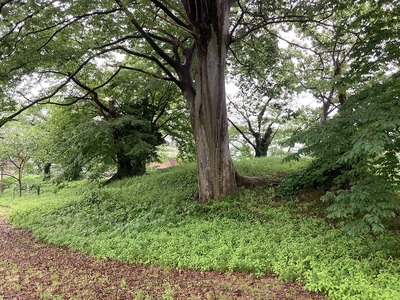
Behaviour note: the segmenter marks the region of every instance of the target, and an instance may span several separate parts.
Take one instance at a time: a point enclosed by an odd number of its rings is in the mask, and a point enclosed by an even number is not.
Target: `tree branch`
[[[186,24],[176,16],[174,15],[172,11],[167,8],[164,4],[157,0],[152,0],[150,1],[156,5],[156,7],[157,7],[164,11],[164,13],[168,16],[180,27],[184,28],[189,31],[190,29],[188,25]]]
[[[118,66],[122,69],[134,71],[139,72],[141,73],[157,79],[166,81],[170,81],[176,83],[175,79],[171,79],[170,77],[164,77],[158,74],[153,73],[142,69],[133,67],[126,66],[120,65],[122,66]]]
[[[107,49],[106,49],[104,50],[99,52],[89,57],[85,60],[76,68],[74,72],[67,74],[67,79],[56,87],[51,93],[45,96],[30,101],[29,105],[24,106],[15,112],[7,116],[0,119],[0,128],[5,124],[13,119],[28,109],[39,103],[43,102],[52,98],[71,81],[73,77],[74,77],[93,59],[101,55],[109,52],[113,50]],[[60,71],[59,74],[61,74]]]
[[[240,2],[241,1],[237,1],[239,9],[241,10],[241,13],[238,20],[236,21],[235,25],[232,26],[232,30],[230,32],[230,36],[232,37],[235,31],[240,24],[244,17],[245,13],[245,12]],[[234,2],[236,2],[235,0]]]
[[[93,89],[88,86],[75,77],[72,77],[71,80],[77,85],[86,91],[87,91],[87,93],[91,95],[91,98],[94,103],[98,106],[103,113],[103,117],[104,115],[104,111],[111,115],[111,111],[110,111],[109,107],[105,106],[98,98],[98,93]]]
[[[254,19],[259,19],[258,23],[242,23],[243,27],[248,27],[248,29],[238,37],[232,39],[232,42],[240,42],[253,32],[262,28],[265,28],[272,24],[291,23],[312,23],[327,27],[331,25],[327,24],[322,21],[326,19],[332,14],[325,16],[319,20],[315,19],[316,16],[308,17],[304,15],[288,14],[284,14],[280,16],[269,17],[261,13],[254,13],[250,15],[252,15]]]
[[[256,147],[252,142],[238,126],[236,126],[236,124],[228,118],[229,123],[231,123],[231,124],[242,136],[255,150]]]
[[[89,99],[86,97],[91,93],[87,93],[81,97],[77,97],[65,98],[66,99],[75,99],[70,102],[66,103],[64,103],[48,101],[45,103],[39,103],[39,105],[47,104],[59,106],[70,106],[75,104],[81,100],[85,99]]]
[[[12,2],[14,0],[4,0],[0,2],[0,14],[1,12],[1,11],[5,5]]]
[[[115,0],[116,2],[124,12],[130,19],[130,21],[136,29],[148,43],[157,54],[163,59],[172,67],[175,69],[177,66],[174,60],[169,57],[169,55],[160,48],[154,40],[143,28],[137,21],[133,14],[128,10],[126,6],[122,4],[121,0]]]
[[[103,49],[120,43],[126,40],[135,39],[137,38],[138,39],[143,37],[139,34],[130,34],[132,35],[127,35],[120,38],[116,40],[109,43],[98,46],[91,48],[94,50]]]
[[[37,51],[39,51],[48,45],[55,36],[67,27],[84,18],[89,17],[95,15],[104,15],[108,14],[113,13],[120,10],[115,8],[116,9],[112,9],[104,11],[98,11],[81,15],[77,16],[74,16],[71,21],[63,21],[67,23],[55,31],[42,46],[37,49]]]
[[[111,51],[120,50],[128,54],[146,59],[155,62],[167,75],[167,77],[163,77],[150,72],[147,72],[141,69],[135,68],[134,67],[120,66],[120,68],[133,70],[138,71],[142,73],[147,74],[151,76],[156,78],[174,82],[176,84],[178,84],[178,79],[176,79],[170,71],[162,64],[160,60],[153,56],[145,55],[145,54],[134,51],[131,50],[123,46],[114,46],[116,47],[112,47],[105,50],[103,50],[109,52]]]

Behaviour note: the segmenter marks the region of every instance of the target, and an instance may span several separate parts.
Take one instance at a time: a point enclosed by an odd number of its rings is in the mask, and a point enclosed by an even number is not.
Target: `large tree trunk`
[[[203,203],[211,199],[217,199],[224,195],[237,191],[236,172],[230,155],[225,88],[225,67],[229,38],[229,12],[230,6],[229,1],[223,0],[212,1],[208,0],[187,1],[186,10],[191,21],[197,50],[196,90],[190,90],[190,84],[185,84],[182,90],[189,103],[191,122],[195,140],[197,160],[199,201]],[[180,79],[184,82],[187,77],[183,74]]]
[[[111,182],[125,178],[144,175],[146,172],[146,163],[143,159],[132,160],[128,157],[127,157],[123,154],[120,153],[117,157],[117,171],[107,182]]]
[[[211,199],[217,199],[224,195],[235,192],[237,188],[235,176],[235,171],[229,149],[229,141],[225,91],[225,77],[224,73],[225,69],[226,48],[220,37],[213,31],[209,43],[204,48],[198,50],[198,64],[196,82],[196,95],[192,119],[197,155],[198,179],[198,189],[201,203]]]
[[[195,139],[198,173],[198,190],[200,202],[205,202],[211,199],[217,199],[224,195],[232,193],[237,190],[236,172],[230,155],[229,146],[228,124],[226,104],[225,85],[225,67],[229,37],[229,1],[220,0],[214,1],[201,0],[190,4],[189,13],[192,22],[197,50],[196,91],[194,98],[189,101],[192,125]]]
[[[183,1],[191,23],[197,51],[196,85],[195,89],[187,82],[188,74],[180,74],[182,91],[189,104],[193,131],[195,139],[198,174],[198,185],[199,201],[203,203],[235,192],[238,186],[260,184],[262,180],[239,175],[235,170],[229,149],[228,121],[226,104],[225,83],[225,68],[228,46],[230,42],[229,29],[229,14],[230,6],[236,1],[230,0],[199,0],[197,1]]]

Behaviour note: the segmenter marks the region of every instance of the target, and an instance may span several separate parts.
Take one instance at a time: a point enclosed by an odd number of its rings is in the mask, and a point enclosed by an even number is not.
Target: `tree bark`
[[[322,111],[320,115],[320,125],[321,125],[325,122],[327,118],[329,113],[330,104],[330,98],[331,98],[330,96],[328,100],[323,99],[322,104]]]
[[[189,104],[191,121],[195,140],[197,162],[199,202],[204,203],[212,199],[217,199],[237,191],[239,185],[252,186],[264,183],[263,179],[242,176],[237,173],[234,167],[229,148],[228,124],[225,87],[225,70],[228,46],[230,42],[229,27],[229,11],[235,0],[199,0],[197,1],[182,1],[191,24],[192,34],[195,40],[197,64],[195,86],[190,85],[190,76],[188,70],[180,69],[178,73],[180,78],[180,87]]]
[[[225,68],[229,38],[229,2],[224,0],[212,1],[203,0],[198,2],[197,6],[193,4],[190,8],[190,17],[194,31],[195,41],[197,49],[196,91],[193,99],[189,99],[191,119],[195,140],[197,160],[199,201],[203,203],[211,199],[217,199],[224,195],[237,191],[236,173],[230,153],[229,148],[228,122],[226,105],[225,82]]]

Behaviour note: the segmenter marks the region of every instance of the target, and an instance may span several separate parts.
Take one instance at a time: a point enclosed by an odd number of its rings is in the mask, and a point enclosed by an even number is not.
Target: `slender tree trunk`
[[[19,195],[21,198],[22,194],[22,167],[21,165],[18,169],[18,185]]]
[[[320,115],[320,125],[322,125],[326,120],[328,116],[330,105],[330,99],[328,100],[323,100],[322,105],[322,111]]]
[[[1,163],[0,161],[0,193],[1,195],[4,191],[3,177],[4,173],[4,167]]]

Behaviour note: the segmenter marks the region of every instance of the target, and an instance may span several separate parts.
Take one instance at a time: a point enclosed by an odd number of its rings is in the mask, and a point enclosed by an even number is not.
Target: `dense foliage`
[[[350,233],[363,233],[371,230],[376,233],[384,231],[384,222],[399,217],[400,202],[395,193],[399,191],[400,169],[399,155],[400,151],[400,77],[398,73],[389,78],[373,84],[349,98],[340,110],[338,114],[321,126],[316,126],[292,138],[291,142],[300,142],[306,145],[294,156],[312,155],[315,159],[311,165],[295,176],[287,178],[287,186],[296,189],[311,186],[321,186],[328,190],[322,200],[330,203],[329,212],[329,217],[350,221],[347,228]]]
[[[351,239],[331,224],[313,215],[316,208],[311,200],[284,199],[278,198],[274,188],[264,189],[242,190],[236,195],[202,205],[192,199],[196,190],[196,175],[194,167],[190,164],[152,173],[146,176],[123,180],[102,188],[82,182],[77,182],[61,187],[44,186],[42,195],[11,201],[8,194],[0,198],[0,204],[12,207],[11,219],[16,226],[32,230],[37,238],[105,258],[115,258],[125,261],[146,263],[181,268],[186,267],[200,270],[241,271],[259,275],[276,273],[284,280],[296,280],[305,284],[306,289],[328,295],[330,299],[396,299],[400,297],[399,282],[399,263],[398,233],[388,232],[377,237],[369,234]],[[278,160],[258,159],[237,164],[239,171],[252,170],[254,176],[277,176],[278,172],[294,170],[299,165],[281,165]],[[313,195],[302,195],[306,199]]]

